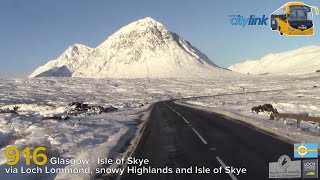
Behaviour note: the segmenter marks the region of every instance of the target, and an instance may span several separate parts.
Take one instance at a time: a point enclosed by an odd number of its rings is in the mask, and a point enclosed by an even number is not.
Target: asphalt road
[[[198,173],[186,174],[145,174],[141,175],[131,174],[124,174],[121,179],[126,180],[187,180],[191,179],[198,180],[214,179],[219,180],[261,180],[268,179],[268,170],[269,162],[276,162],[281,155],[287,155],[293,160],[293,145],[260,131],[255,128],[223,116],[175,104],[171,101],[156,103],[151,113],[148,123],[140,141],[132,157],[150,160],[148,166],[156,168],[170,167],[174,169],[184,167],[193,167],[193,173],[196,166],[201,167],[205,166],[211,169],[227,166],[232,166],[236,168],[246,168],[246,173],[237,174],[217,173],[204,174]]]

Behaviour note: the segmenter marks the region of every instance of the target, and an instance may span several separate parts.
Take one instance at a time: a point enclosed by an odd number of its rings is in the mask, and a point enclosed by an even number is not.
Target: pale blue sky
[[[16,77],[27,76],[37,67],[59,56],[69,46],[75,43],[79,43],[93,47],[98,45],[119,28],[135,20],[149,16],[161,22],[170,30],[179,34],[207,55],[215,63],[224,67],[249,59],[257,59],[269,53],[287,50],[309,45],[319,45],[320,31],[320,16],[315,16],[316,34],[311,37],[280,37],[276,32],[272,32],[268,26],[260,26],[240,27],[230,25],[228,15],[240,14],[247,17],[252,14],[257,16],[268,15],[288,1],[282,0],[275,1],[267,0],[227,0],[223,1],[201,0],[99,0],[0,0],[0,77]],[[304,0],[306,4],[320,6],[320,0]]]

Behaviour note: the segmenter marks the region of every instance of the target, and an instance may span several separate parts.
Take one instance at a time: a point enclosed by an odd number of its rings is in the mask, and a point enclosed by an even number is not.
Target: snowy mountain
[[[79,44],[75,44],[71,46],[63,53],[63,54],[59,56],[57,60],[54,60],[49,62],[45,65],[38,68],[29,76],[32,77],[48,77],[52,76],[67,77],[71,76],[73,71],[80,68],[80,66],[89,56],[93,51],[93,49],[89,47]]]
[[[131,23],[119,30],[109,37],[105,41],[95,48],[91,48],[83,45],[75,44],[70,47],[60,56],[55,60],[53,60],[35,70],[29,77],[44,77],[53,76],[76,77],[99,78],[107,78],[105,77],[116,78],[173,77],[193,77],[195,74],[200,75],[213,75],[227,72],[214,64],[208,57],[177,34],[171,32],[162,24],[149,17]]]
[[[280,75],[289,74],[303,74],[314,73],[318,70],[320,70],[320,46],[308,46],[305,47],[289,51],[279,53],[275,54],[270,54],[263,57],[259,60],[253,61],[252,60],[230,66],[229,69],[236,72],[247,74],[247,73],[252,74],[282,74]]]

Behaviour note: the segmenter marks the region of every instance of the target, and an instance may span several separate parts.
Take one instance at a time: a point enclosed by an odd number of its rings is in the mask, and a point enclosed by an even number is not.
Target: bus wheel
[[[279,25],[279,32],[282,37],[283,33],[283,31],[282,33],[281,28]]]

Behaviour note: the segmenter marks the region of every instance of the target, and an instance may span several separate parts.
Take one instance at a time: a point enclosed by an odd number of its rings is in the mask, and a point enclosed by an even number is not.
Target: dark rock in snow
[[[105,107],[104,112],[108,113],[109,112],[113,112],[118,110],[118,108],[111,106],[110,106],[106,108]]]
[[[278,112],[276,108],[275,108],[270,104],[266,104],[262,105],[256,106],[251,109],[252,113],[256,113],[258,114],[260,112],[275,113],[277,113]]]
[[[118,109],[112,106],[106,108],[96,105],[91,105],[83,103],[75,102],[73,102],[68,105],[74,107],[74,109],[67,111],[67,116],[77,116],[81,115],[84,116],[98,114],[111,112],[119,110]]]

